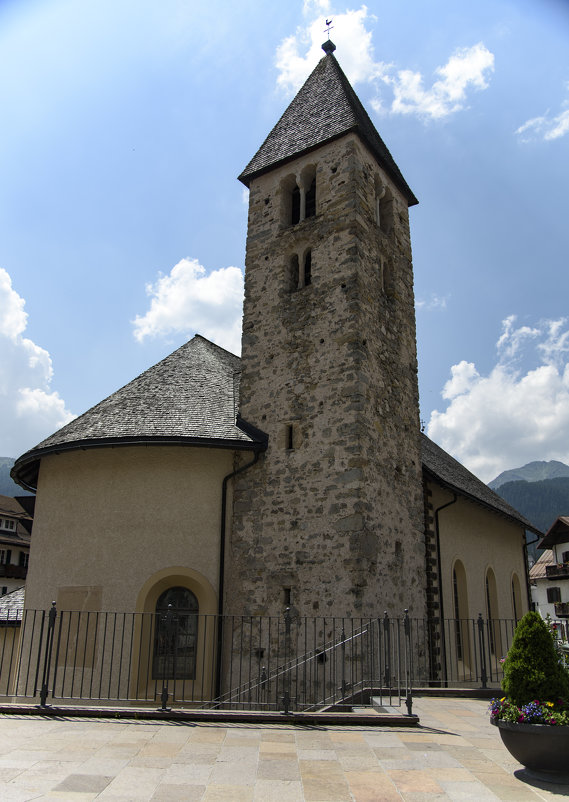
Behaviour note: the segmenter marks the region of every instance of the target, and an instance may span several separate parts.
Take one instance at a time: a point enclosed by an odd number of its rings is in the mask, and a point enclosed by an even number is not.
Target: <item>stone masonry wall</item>
[[[349,135],[254,180],[251,184],[246,264],[240,415],[270,435],[266,455],[235,482],[232,531],[228,549],[225,612],[241,614],[281,614],[288,603],[295,614],[325,616],[378,616],[385,610],[399,616],[406,606],[414,616],[425,615],[425,558],[422,525],[422,499],[412,271],[406,203],[355,135]],[[309,174],[316,168],[316,215],[291,227],[286,214],[291,177]],[[381,232],[375,217],[375,195],[378,180],[392,192],[391,231]],[[303,255],[310,248],[312,255],[311,285],[294,290],[291,278],[292,254]]]

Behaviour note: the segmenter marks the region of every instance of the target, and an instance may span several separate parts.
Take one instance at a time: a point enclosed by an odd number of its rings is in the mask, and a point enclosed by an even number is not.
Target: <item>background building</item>
[[[33,521],[34,497],[24,497],[16,498],[0,495],[0,594],[4,595],[24,586],[27,576],[31,534]]]

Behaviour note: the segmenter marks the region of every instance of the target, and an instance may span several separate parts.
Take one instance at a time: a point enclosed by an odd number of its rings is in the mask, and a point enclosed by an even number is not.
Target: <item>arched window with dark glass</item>
[[[199,604],[197,598],[189,589],[182,587],[171,587],[161,594],[156,604],[156,615],[153,666],[153,679],[175,679],[186,680],[195,678]]]
[[[291,224],[294,225],[300,222],[301,216],[301,199],[300,190],[296,183],[292,190],[291,195]]]
[[[305,211],[305,217],[308,218],[316,215],[316,178],[314,177],[311,182],[306,192]]]
[[[455,655],[457,660],[461,661],[466,665],[470,665],[470,639],[468,615],[469,617],[467,582],[466,572],[463,564],[460,560],[456,560],[452,574],[453,606],[455,634]]]
[[[515,622],[517,623],[520,618],[522,613],[521,590],[520,582],[516,572],[512,576],[511,591],[512,589],[512,609]]]
[[[492,568],[488,568],[486,573],[485,584],[487,615],[490,651],[492,655],[496,655],[500,652],[501,644],[500,631],[498,617],[498,601],[496,580]]]

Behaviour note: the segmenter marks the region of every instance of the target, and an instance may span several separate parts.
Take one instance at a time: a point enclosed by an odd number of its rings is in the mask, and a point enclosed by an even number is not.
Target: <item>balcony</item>
[[[27,575],[27,567],[11,564],[0,564],[0,577],[12,578],[19,579],[25,579]]]
[[[555,602],[555,616],[558,618],[569,618],[569,602]]]
[[[557,563],[559,564],[547,565],[546,568],[546,578],[555,578],[560,579],[569,578],[569,563]]]

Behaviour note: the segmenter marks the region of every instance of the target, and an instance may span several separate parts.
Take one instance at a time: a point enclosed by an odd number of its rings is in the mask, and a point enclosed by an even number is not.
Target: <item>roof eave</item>
[[[351,133],[355,133],[372,152],[380,167],[385,170],[407,201],[409,207],[417,205],[419,201],[404,180],[400,179],[380,157],[372,143],[361,131],[357,124],[342,132],[319,142],[311,146],[275,161],[258,169],[250,171],[245,170],[237,177],[248,189],[253,180],[277,168],[285,165],[320,148],[325,145],[338,140]]]
[[[569,542],[569,533],[565,533],[565,535],[557,534],[548,534],[543,537],[537,545],[537,549],[550,549],[559,544]]]
[[[10,473],[12,479],[23,488],[32,492],[37,491],[37,481],[39,473],[39,463],[43,457],[73,451],[97,448],[114,448],[128,446],[147,446],[170,445],[246,451],[266,451],[269,439],[244,441],[239,439],[225,438],[192,437],[170,436],[133,436],[131,437],[119,437],[77,440],[72,442],[55,444],[39,449],[35,449],[26,453],[16,461]]]
[[[423,464],[423,472],[439,484],[449,490],[473,502],[482,507],[502,516],[531,532],[542,537],[543,533],[528,521],[522,517],[518,518],[509,514],[504,510],[502,510],[469,493],[463,489],[443,479],[431,469]]]
[[[545,535],[537,546],[540,549],[547,549],[552,547],[561,543],[569,542],[569,527],[565,521],[566,516],[559,516],[548,530]]]
[[[318,149],[324,145],[337,140],[352,132],[356,132],[357,125],[338,134],[332,136],[324,140],[284,157],[279,158],[262,167],[249,171],[246,169],[238,176],[238,180],[242,182],[249,189],[251,181],[277,168],[285,165]]]

